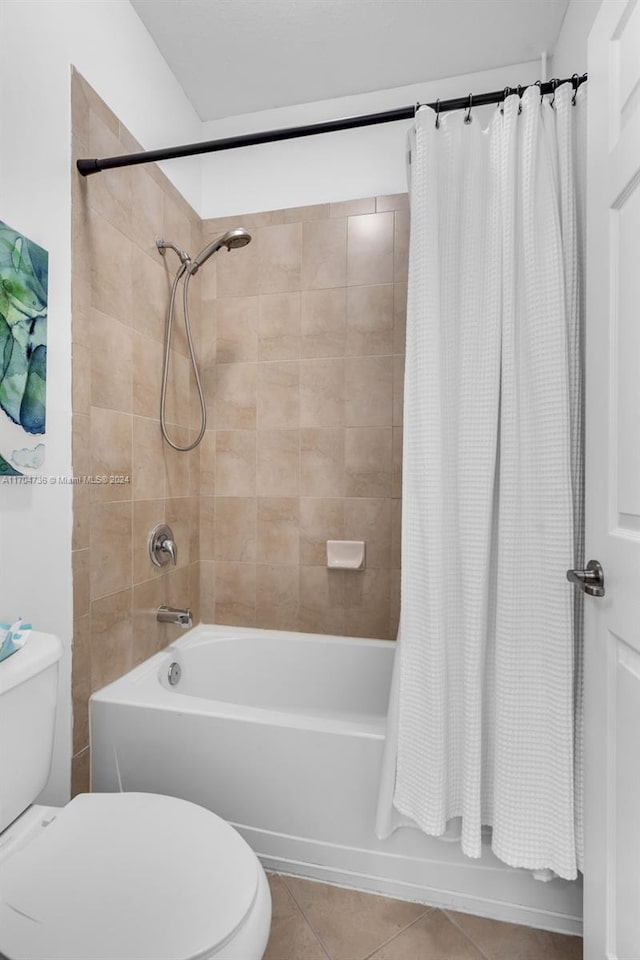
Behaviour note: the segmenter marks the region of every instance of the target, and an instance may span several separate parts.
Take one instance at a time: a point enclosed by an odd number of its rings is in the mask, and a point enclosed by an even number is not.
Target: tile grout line
[[[432,912],[435,908],[427,906],[423,912],[416,918],[387,940],[377,945],[374,950],[364,956],[361,960],[369,960],[378,951],[403,933],[428,914]],[[330,955],[328,950],[298,901],[286,880],[290,878],[286,875],[281,875],[287,888],[303,916],[329,958],[329,960],[333,960]],[[384,897],[384,895],[380,894],[370,893],[366,891],[357,891],[367,895]],[[308,879],[303,877],[295,877],[292,879]],[[323,882],[321,881],[310,881],[313,882]]]
[[[442,911],[451,924],[462,933],[465,937],[480,954],[484,960],[492,960],[492,958],[487,954],[484,951],[464,929],[463,926],[450,916],[447,910],[443,909]]]
[[[334,960],[305,913],[287,882],[287,876],[280,874],[285,886],[295,905],[320,947],[328,960]]]
[[[370,953],[365,956],[362,960],[370,960],[381,950],[404,934],[412,927],[419,922],[426,916],[433,912],[437,908],[427,907],[424,912],[391,937],[379,945]]]
[[[288,882],[289,877],[286,875],[280,874],[286,887],[296,906],[300,912],[326,956],[328,960],[333,960],[333,958],[329,952],[322,939],[317,932],[296,897]]]

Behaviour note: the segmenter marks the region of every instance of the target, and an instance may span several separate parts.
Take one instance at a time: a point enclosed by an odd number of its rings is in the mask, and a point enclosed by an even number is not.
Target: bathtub
[[[395,644],[388,641],[325,636],[203,624],[90,698],[92,789],[96,791],[146,791],[179,797],[204,805],[233,824],[256,852],[267,869],[567,933],[581,933],[581,892],[578,885],[555,880],[543,885],[526,872],[508,868],[494,857],[488,846],[479,860],[464,858],[457,843],[445,843],[405,827],[383,841],[374,832],[378,785],[384,745],[386,716]]]

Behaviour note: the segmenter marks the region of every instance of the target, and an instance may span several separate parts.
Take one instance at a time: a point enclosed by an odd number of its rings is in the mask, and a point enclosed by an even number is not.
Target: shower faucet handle
[[[158,524],[151,532],[149,539],[149,551],[150,557],[154,565],[159,567],[164,566],[170,562],[175,566],[177,562],[178,551],[173,532],[169,526],[165,524]]]
[[[177,546],[173,540],[167,537],[160,542],[159,548],[163,553],[167,554],[175,567],[177,564]]]

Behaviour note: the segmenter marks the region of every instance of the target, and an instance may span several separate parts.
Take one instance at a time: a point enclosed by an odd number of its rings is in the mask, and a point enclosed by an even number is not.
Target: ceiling
[[[554,47],[569,0],[130,0],[202,120],[213,119],[395,87],[527,61]]]

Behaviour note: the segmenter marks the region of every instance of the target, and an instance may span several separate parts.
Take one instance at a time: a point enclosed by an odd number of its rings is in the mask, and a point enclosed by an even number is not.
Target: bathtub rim
[[[120,677],[91,694],[89,701],[90,724],[92,704],[109,703],[190,715],[204,715],[221,719],[266,725],[270,724],[298,729],[377,739],[385,739],[387,712],[371,717],[354,714],[352,718],[335,717],[292,710],[287,711],[219,700],[180,693],[177,689],[170,687],[162,675],[163,671],[174,658],[178,660],[183,653],[209,643],[229,642],[235,638],[263,638],[280,639],[284,636],[294,638],[296,643],[320,642],[325,644],[396,649],[396,642],[371,638],[349,637],[214,624],[199,624]]]
[[[295,637],[297,643],[307,643],[315,641],[331,645],[373,646],[385,649],[397,649],[397,641],[365,637],[357,637],[267,628],[237,626],[221,624],[209,624],[201,622],[170,643],[163,652],[171,648],[188,649],[198,646],[208,639],[220,642],[234,638],[227,633],[232,632],[235,636],[247,638],[258,637],[276,639],[286,637]]]

